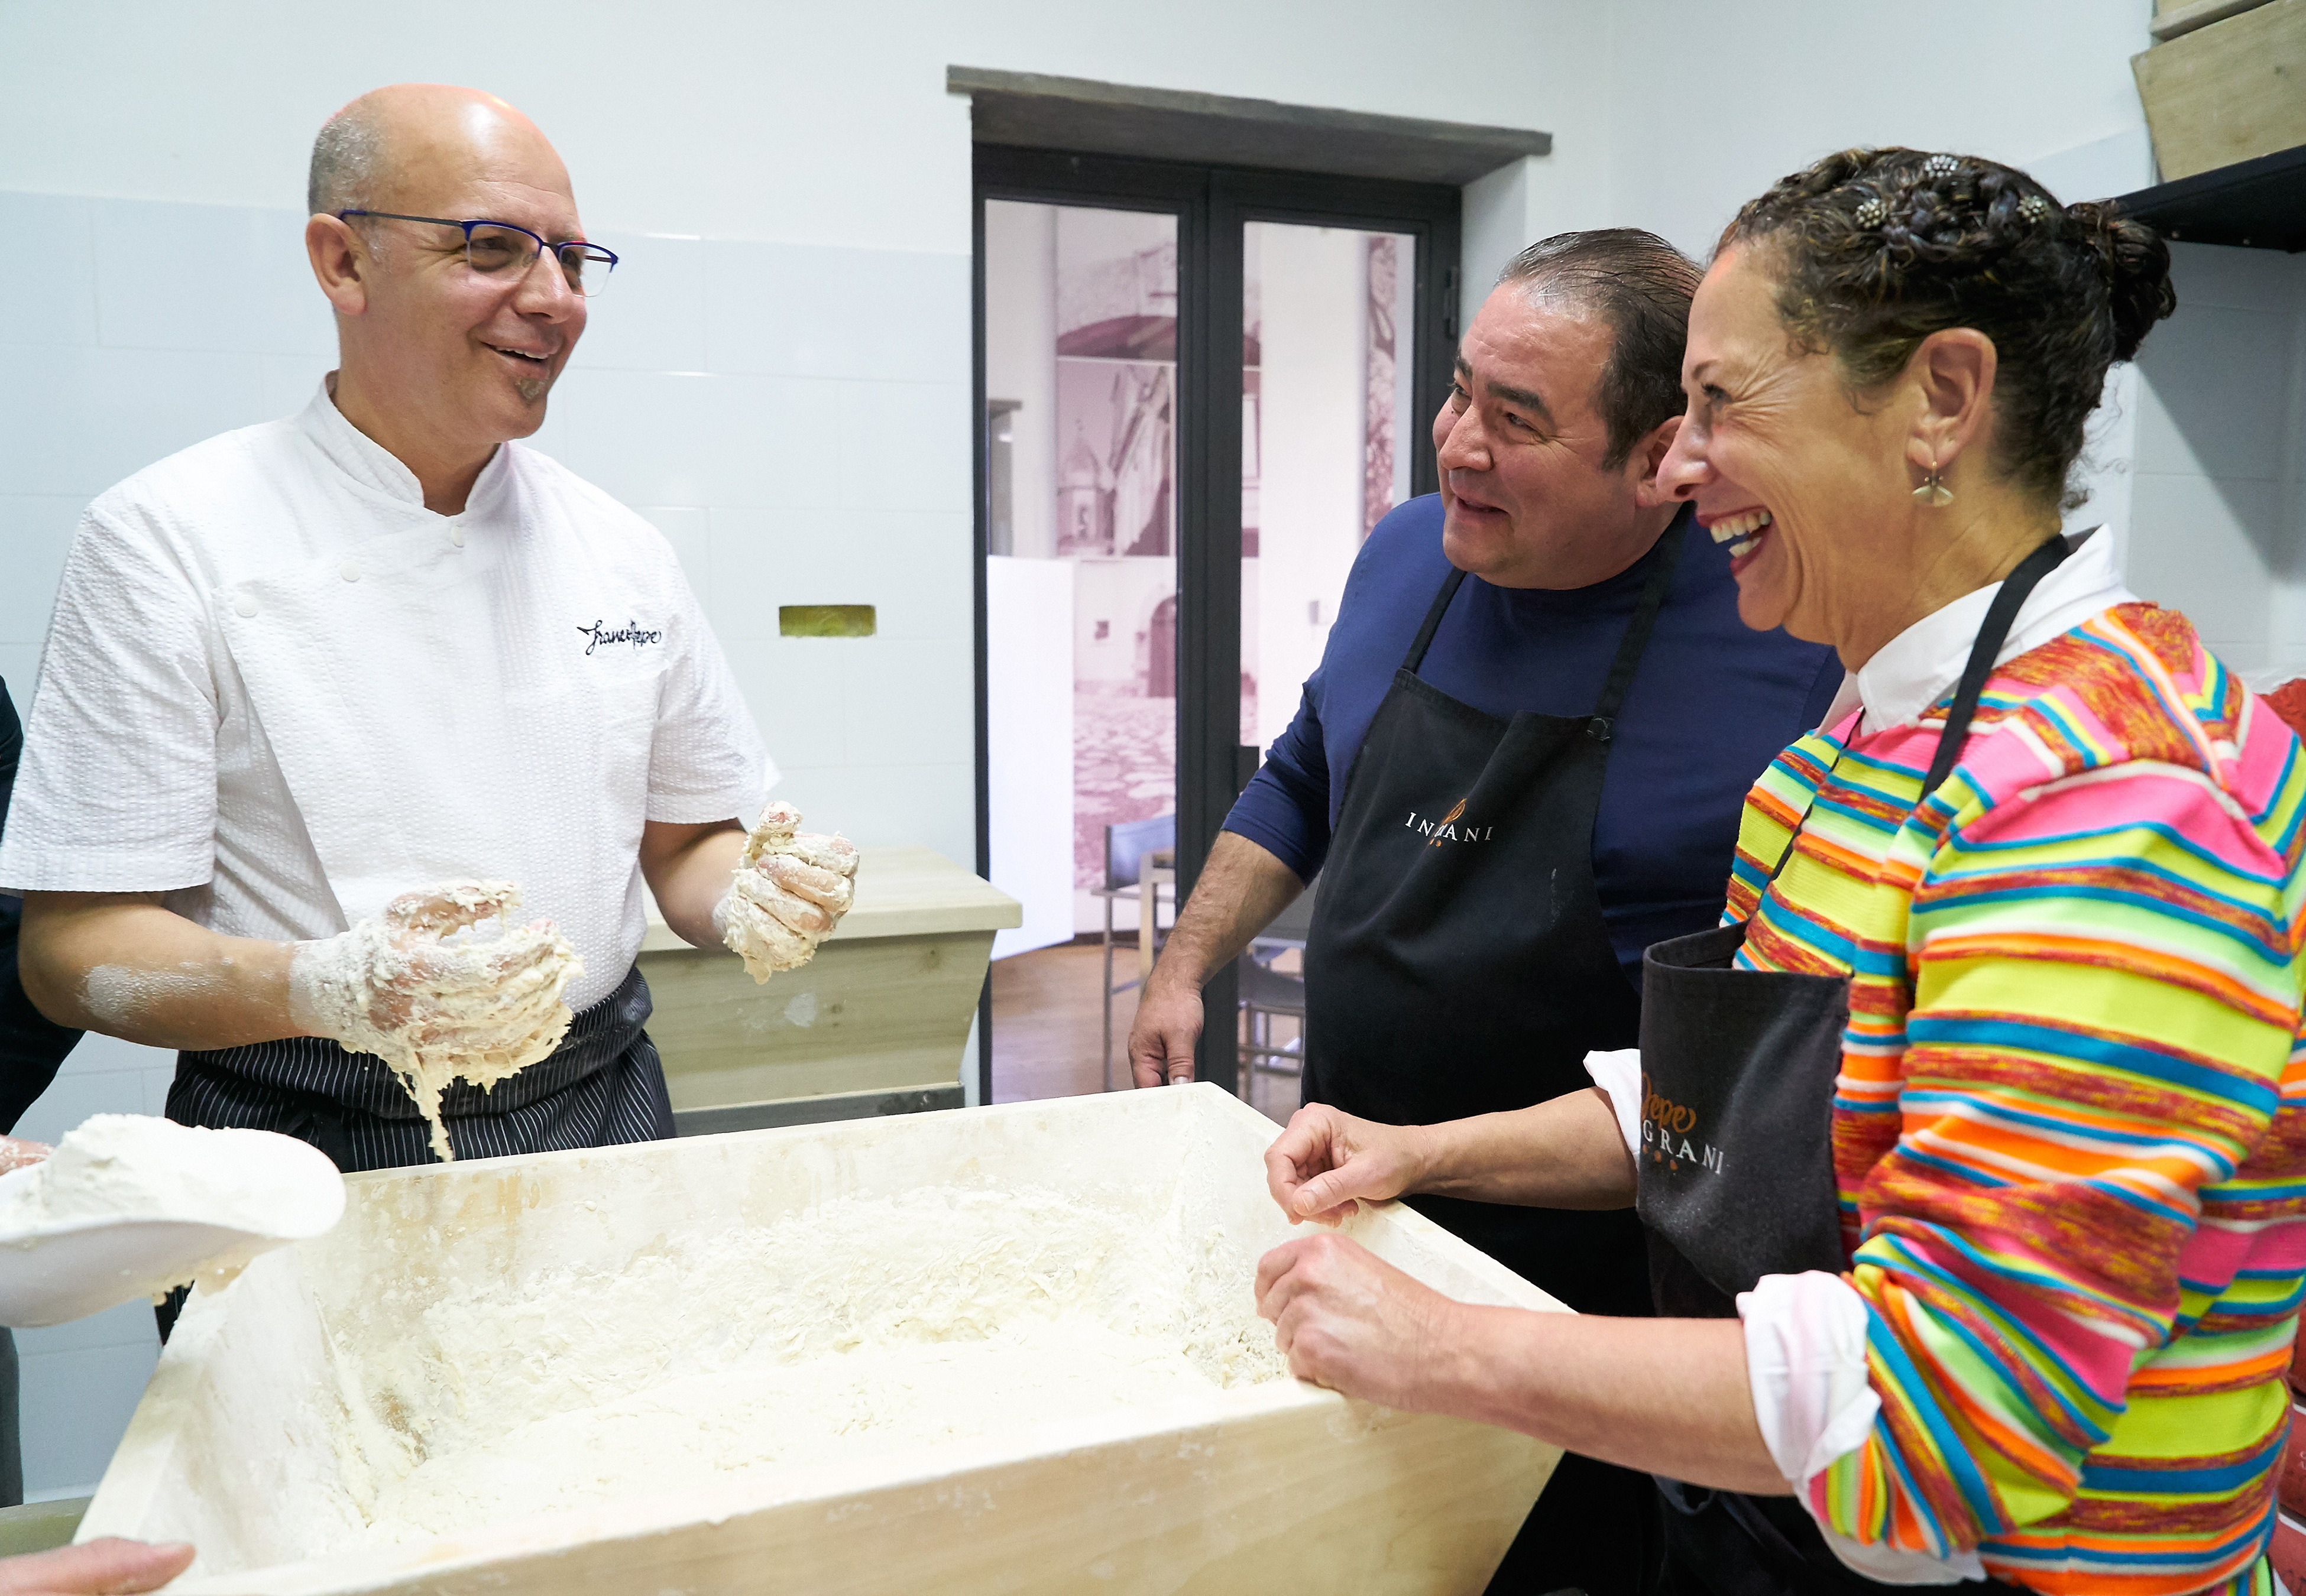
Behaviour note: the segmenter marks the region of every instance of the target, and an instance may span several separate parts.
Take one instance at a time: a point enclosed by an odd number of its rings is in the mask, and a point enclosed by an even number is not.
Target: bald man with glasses
[[[775,772],[730,672],[667,542],[639,516],[518,440],[533,435],[617,256],[584,240],[567,171],[541,131],[502,100],[466,89],[406,83],[364,95],[327,123],[313,149],[305,241],[315,277],[336,313],[341,360],[298,416],[215,438],[149,468],[99,498],[82,519],[58,596],[0,863],[0,889],[24,894],[21,965],[26,991],[52,1020],[180,1050],[167,1114],[187,1124],[278,1130],[312,1141],[348,1171],[426,1162],[430,1136],[408,1092],[377,1054],[346,1046],[421,1020],[423,998],[367,967],[366,1007],[348,1016],[303,977],[313,952],[383,925],[387,903],[447,881],[517,883],[523,915],[549,917],[581,959],[558,1050],[487,1091],[458,1080],[441,1100],[447,1136],[457,1156],[500,1155],[662,1138],[673,1130],[662,1067],[644,1029],[651,1001],[634,961],[645,928],[645,882],[676,933],[774,967],[804,960],[848,901],[833,846],[815,850],[829,870],[739,858]],[[493,888],[447,921],[496,907]]]

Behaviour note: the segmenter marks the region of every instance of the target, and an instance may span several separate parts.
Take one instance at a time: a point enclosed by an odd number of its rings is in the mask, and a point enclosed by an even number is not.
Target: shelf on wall
[[[2306,250],[2306,144],[2123,195],[2118,201],[2126,213],[2153,226],[2166,238],[2182,242],[2276,249],[2295,253]]]

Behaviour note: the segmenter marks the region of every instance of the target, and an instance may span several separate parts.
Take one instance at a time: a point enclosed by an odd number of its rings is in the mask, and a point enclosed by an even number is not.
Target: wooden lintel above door
[[[948,66],[947,92],[971,97],[974,141],[984,143],[1462,186],[1521,157],[1550,154],[1552,136],[1545,132],[1461,124],[983,68]]]

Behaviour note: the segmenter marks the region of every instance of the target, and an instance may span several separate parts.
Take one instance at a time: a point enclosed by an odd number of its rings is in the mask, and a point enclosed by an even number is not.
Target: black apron
[[[1747,929],[1743,922],[1653,944],[1645,954],[1640,1029],[1644,1096],[1636,1209],[1645,1232],[1656,1312],[1673,1318],[1737,1318],[1735,1298],[1764,1275],[1847,1270],[1832,1156],[1832,1107],[1848,1012],[1849,977],[1731,968]],[[1792,1498],[1707,1490],[1661,1479],[1665,1557],[1662,1588],[1675,1596],[1841,1596],[1914,1589],[1866,1580],[1835,1558],[1806,1510]],[[2054,537],[2026,559],[2002,585],[1976,639],[1919,797],[1927,798],[1958,763],[1985,683],[2027,593],[2068,551]],[[1771,878],[1782,871],[1795,847],[1790,837]]]
[[[675,1134],[661,1060],[644,1028],[653,1008],[647,985],[636,966],[612,992],[576,1014],[553,1054],[489,1088],[458,1079],[443,1089],[440,1107],[451,1145],[460,1160],[666,1139]],[[407,1088],[383,1060],[319,1037],[299,1037],[216,1050],[182,1052],[166,1106],[169,1119],[195,1126],[266,1130],[297,1137],[328,1155],[345,1173],[432,1164],[430,1131]]]
[[[1593,713],[1574,718],[1523,712],[1505,720],[1465,704],[1421,680],[1416,672],[1465,573],[1454,570],[1444,583],[1351,765],[1311,926],[1306,956],[1307,1042],[1303,1097],[1379,1122],[1421,1125],[1527,1106],[1587,1087],[1585,1053],[1635,1045],[1641,1006],[1607,934],[1591,860],[1594,826],[1614,723],[1673,578],[1686,532],[1677,520],[1649,556],[1645,584]],[[1409,1200],[1428,1216],[1581,1312],[1646,1316],[1650,1302],[1639,1223],[1630,1211],[1556,1211],[1423,1195]],[[1646,1476],[1567,1455],[1490,1588],[1535,1595],[1572,1584],[1601,1596],[1633,1590],[1656,1507]]]

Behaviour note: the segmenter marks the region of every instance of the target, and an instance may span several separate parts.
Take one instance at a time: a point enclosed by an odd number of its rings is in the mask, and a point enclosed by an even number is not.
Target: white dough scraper
[[[294,1139],[265,1132],[238,1131],[232,1138],[264,1137],[263,1156],[240,1164],[240,1181],[211,1161],[225,1148],[191,1147],[181,1151],[206,1155],[175,1201],[154,1202],[149,1191],[121,1191],[115,1211],[103,1212],[49,1175],[63,1157],[0,1174],[0,1326],[30,1328],[64,1323],[192,1281],[226,1279],[262,1251],[323,1233],[337,1223],[346,1204],[342,1176],[326,1155]]]

